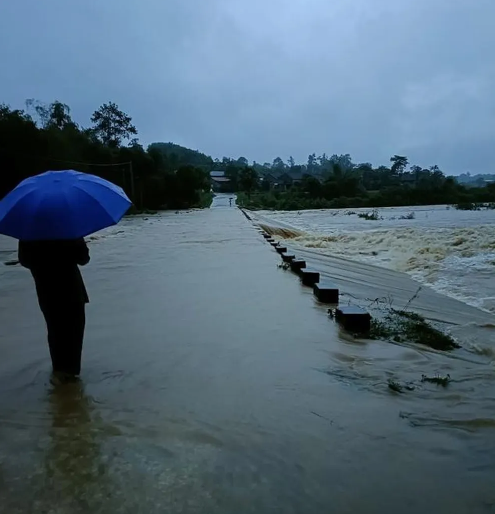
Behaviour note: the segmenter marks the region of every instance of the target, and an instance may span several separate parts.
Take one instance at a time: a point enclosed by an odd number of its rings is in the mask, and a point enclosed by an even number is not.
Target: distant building
[[[293,185],[301,183],[304,177],[304,174],[300,171],[292,170],[288,172],[288,174],[291,180],[291,184]]]
[[[213,178],[225,178],[225,172],[223,171],[211,171],[210,173],[210,177]]]
[[[230,179],[226,177],[224,171],[210,171],[210,177],[211,187],[214,192],[232,192],[232,185]]]
[[[301,183],[304,175],[301,171],[290,170],[285,172],[281,172],[277,170],[273,170],[270,172],[265,174],[262,178],[263,181],[269,184],[269,189],[276,191],[285,191],[289,189],[294,185]]]
[[[286,185],[281,182],[280,178],[281,174],[275,171],[269,173],[265,173],[261,178],[262,183],[268,184],[267,189],[278,191],[286,189]]]

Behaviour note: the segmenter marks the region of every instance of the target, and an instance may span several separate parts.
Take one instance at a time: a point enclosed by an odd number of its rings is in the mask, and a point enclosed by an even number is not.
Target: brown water
[[[478,513],[495,511],[495,375],[491,328],[481,327],[494,321],[490,315],[427,291],[415,303],[445,321],[465,346],[449,356],[413,346],[355,340],[341,332],[292,273],[277,268],[278,256],[237,209],[220,207],[227,202],[220,197],[212,210],[131,219],[91,240],[92,262],[83,270],[91,298],[81,385],[55,388],[49,384],[49,362],[43,326],[29,273],[18,267],[0,267],[0,512],[10,513],[305,513],[414,513],[421,512]],[[390,289],[400,303],[418,286],[404,275],[337,259],[327,261],[315,255],[315,264],[363,304],[370,295],[378,296]],[[419,381],[422,373],[449,373],[454,381],[445,389]],[[386,387],[389,376],[413,383],[416,389],[400,396]],[[14,243],[2,240],[2,258],[8,261]]]

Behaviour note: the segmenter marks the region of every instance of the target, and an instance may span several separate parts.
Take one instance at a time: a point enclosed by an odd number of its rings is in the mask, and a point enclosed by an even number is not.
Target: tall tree
[[[394,156],[390,158],[390,162],[392,162],[392,164],[391,168],[392,174],[397,175],[403,173],[408,164],[408,159],[406,156],[394,155]]]
[[[314,173],[315,169],[317,165],[316,155],[315,153],[308,155],[307,166],[307,172],[310,174]]]
[[[234,191],[238,189],[239,185],[239,177],[241,168],[237,165],[233,163],[231,163],[226,167],[225,172],[225,177],[229,179],[231,184],[231,186]]]
[[[33,99],[29,99],[25,102],[28,112],[34,110],[35,117],[42,128],[49,128],[53,127],[61,129],[69,125],[75,126],[70,116],[70,107],[67,105],[57,100],[48,105]]]
[[[244,191],[248,194],[248,197],[250,197],[252,192],[258,185],[258,174],[253,168],[249,167],[245,167],[239,174],[239,184]]]
[[[354,166],[350,154],[339,154],[341,155],[334,154],[329,160],[333,165],[337,164],[343,171],[347,171],[352,169]]]
[[[236,164],[239,166],[244,167],[249,165],[248,159],[242,156],[237,159]]]
[[[122,141],[130,139],[131,135],[137,135],[137,131],[132,122],[132,118],[118,108],[117,104],[110,102],[107,104],[103,104],[98,110],[94,112],[91,120],[93,124],[93,130],[98,138],[106,145],[113,148],[119,147]]]
[[[273,161],[272,169],[282,172],[285,170],[285,165],[283,161],[280,157],[276,157]]]
[[[49,126],[55,127],[59,129],[62,129],[70,125],[74,125],[70,115],[70,108],[68,105],[58,101],[56,101],[50,104],[49,119]]]

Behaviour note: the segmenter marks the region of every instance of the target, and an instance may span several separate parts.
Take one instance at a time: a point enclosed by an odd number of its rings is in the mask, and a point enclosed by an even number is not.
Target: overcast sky
[[[28,97],[48,102],[57,99],[71,105],[74,120],[87,126],[92,112],[103,102],[114,101],[133,118],[143,145],[155,141],[172,141],[220,158],[243,156],[261,162],[292,156],[298,161],[306,161],[309,153],[350,153],[356,162],[387,163],[391,154],[406,154],[412,163],[425,165],[437,164],[448,173],[495,172],[495,0],[14,0],[0,4],[0,101],[21,108]]]

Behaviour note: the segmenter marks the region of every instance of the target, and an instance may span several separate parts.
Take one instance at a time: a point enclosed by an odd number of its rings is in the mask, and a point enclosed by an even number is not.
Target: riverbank
[[[484,350],[492,316],[435,294],[418,298],[417,308],[452,317],[449,324],[464,348],[445,354],[416,346],[354,339],[327,317],[327,308],[315,302],[311,290],[300,285],[296,276],[277,267],[281,260],[241,212],[219,198],[218,208],[125,219],[120,225],[94,236],[90,243],[92,261],[83,271],[90,297],[81,389],[55,390],[48,383],[49,360],[43,325],[30,276],[23,268],[0,266],[0,467],[0,504],[7,513],[55,510],[59,512],[186,513],[359,513],[396,511],[406,514],[423,511],[482,514],[493,499],[493,392],[494,378],[492,359]],[[309,262],[341,285],[345,301],[370,303],[366,299],[391,294],[398,306],[409,299],[409,277],[359,263],[316,255],[313,261]],[[389,387],[389,379],[418,383],[416,390],[397,395]],[[437,375],[452,377],[447,387],[420,380]]]
[[[429,189],[424,192],[401,188],[397,188],[393,191],[370,191],[360,196],[352,197],[339,196],[334,198],[314,197],[309,192],[296,189],[285,191],[256,191],[249,195],[245,193],[238,193],[240,207],[250,210],[293,211],[338,209],[352,209],[367,208],[370,212],[378,208],[435,205],[443,205],[448,204],[461,210],[471,210],[494,209],[495,205],[493,193],[486,188],[462,190],[458,193],[433,195]]]

